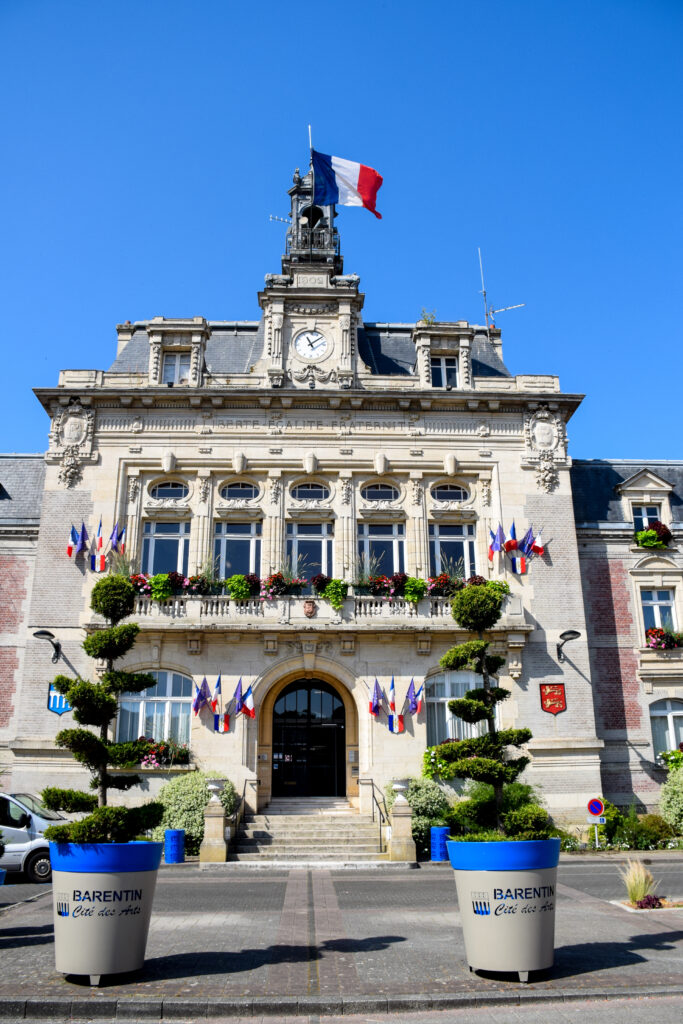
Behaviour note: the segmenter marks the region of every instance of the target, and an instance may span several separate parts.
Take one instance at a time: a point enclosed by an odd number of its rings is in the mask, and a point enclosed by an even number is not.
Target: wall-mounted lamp
[[[39,639],[49,640],[53,648],[52,663],[58,662],[61,654],[62,647],[60,642],[56,640],[53,633],[47,630],[40,630],[33,633],[33,636]]]
[[[574,630],[567,630],[560,634],[560,641],[562,642],[557,644],[557,656],[558,662],[565,662],[565,657],[562,648],[566,642],[577,639],[581,636],[581,632]]]

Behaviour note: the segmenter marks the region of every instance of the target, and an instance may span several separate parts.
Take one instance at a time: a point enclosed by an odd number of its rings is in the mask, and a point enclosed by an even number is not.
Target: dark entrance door
[[[297,680],[288,685],[277,698],[273,713],[273,777],[272,790],[274,796],[345,796],[345,715],[343,702],[331,685],[320,680]]]

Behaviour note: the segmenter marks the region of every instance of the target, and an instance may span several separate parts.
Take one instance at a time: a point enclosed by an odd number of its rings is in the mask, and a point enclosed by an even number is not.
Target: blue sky
[[[0,162],[2,339],[6,373],[0,406],[1,451],[44,450],[48,423],[30,388],[56,384],[59,368],[108,367],[115,356],[115,323],[160,315],[236,319],[258,318],[256,295],[266,272],[278,272],[285,227],[267,218],[287,213],[292,170],[308,166],[307,124],[311,122],[317,149],[372,165],[385,177],[378,203],[382,221],[359,209],[341,208],[338,220],[346,271],[361,274],[366,320],[415,321],[424,306],[445,320],[483,321],[476,247],[484,253],[487,290],[495,307],[525,302],[526,307],[500,315],[506,362],[513,373],[558,373],[564,391],[587,394],[568,429],[574,457],[682,458],[678,427],[680,406],[681,130],[683,4],[676,0],[527,0],[310,3],[154,0],[0,0],[0,80],[5,158]]]

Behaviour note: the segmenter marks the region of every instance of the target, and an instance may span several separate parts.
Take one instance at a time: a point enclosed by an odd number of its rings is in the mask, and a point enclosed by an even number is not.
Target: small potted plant
[[[636,531],[634,538],[635,542],[639,547],[660,549],[668,547],[671,543],[673,539],[671,532],[667,526],[657,520],[652,520],[645,529]]]
[[[135,624],[119,624],[133,609],[136,591],[128,577],[113,575],[100,580],[93,589],[90,607],[111,624],[92,633],[82,643],[88,656],[105,661],[106,668],[98,683],[58,675],[53,686],[69,700],[78,728],[63,729],[55,739],[57,746],[70,750],[76,760],[91,771],[93,794],[53,788],[43,791],[43,802],[53,809],[92,811],[85,819],[45,829],[52,863],[56,969],[66,974],[89,975],[92,984],[98,984],[100,976],[135,970],[142,967],[162,843],[133,841],[160,822],[164,808],[154,803],[136,807],[108,807],[108,791],[112,788],[126,790],[140,782],[140,776],[113,774],[107,769],[140,757],[140,745],[111,743],[108,730],[118,711],[118,696],[125,692],[139,692],[155,684],[154,676],[115,670],[114,663],[133,648],[140,627]]]
[[[482,677],[482,687],[469,690],[463,698],[448,702],[450,710],[468,724],[485,723],[486,734],[463,740],[443,743],[425,752],[425,774],[487,782],[493,787],[495,807],[495,831],[476,833],[446,844],[454,872],[469,968],[518,973],[521,980],[527,981],[529,971],[547,968],[553,964],[555,891],[560,838],[548,838],[552,824],[543,809],[525,807],[503,814],[504,785],[514,782],[529,762],[526,756],[509,757],[508,749],[528,742],[532,734],[527,728],[497,730],[495,706],[510,697],[510,691],[491,683],[506,659],[488,653],[490,644],[483,635],[501,619],[503,601],[509,590],[507,583],[472,577],[453,599],[452,614],[458,624],[479,638],[452,647],[440,661],[443,668],[473,671]]]

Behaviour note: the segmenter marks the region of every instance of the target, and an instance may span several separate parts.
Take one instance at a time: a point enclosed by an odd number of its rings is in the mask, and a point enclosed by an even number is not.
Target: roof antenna
[[[490,336],[490,327],[495,328],[495,324],[493,319],[495,315],[501,312],[524,307],[527,303],[522,303],[496,309],[487,304],[487,293],[485,287],[481,250],[478,246],[478,253],[482,288],[480,293],[483,297],[487,335]]]
[[[275,215],[270,214],[269,217],[269,221],[275,221],[291,225],[291,218],[285,218]]]

